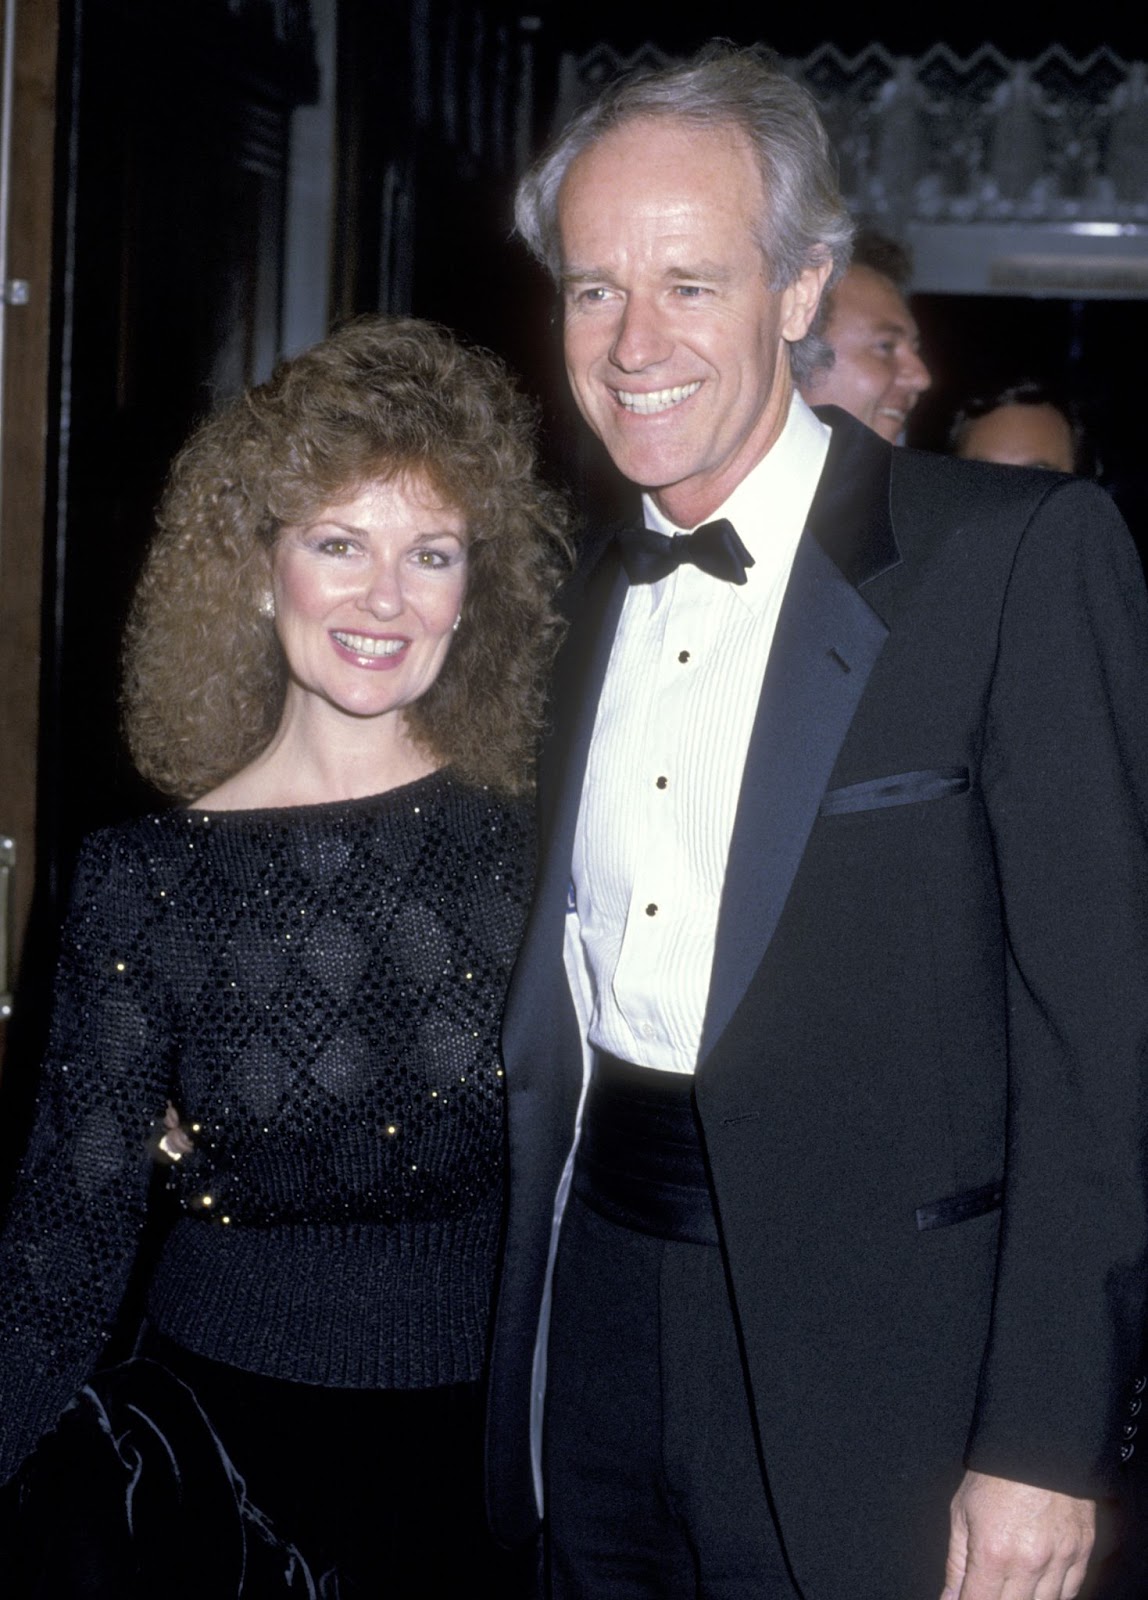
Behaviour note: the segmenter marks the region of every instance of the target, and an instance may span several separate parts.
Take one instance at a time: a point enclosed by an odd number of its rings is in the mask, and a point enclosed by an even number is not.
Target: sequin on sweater
[[[502,1200],[504,1113],[497,1029],[530,889],[532,833],[528,810],[439,773],[370,800],[256,812],[172,811],[91,836],[82,853],[62,942],[51,1037],[31,1140],[0,1246],[0,1478],[8,1478],[92,1370],[113,1325],[136,1254],[158,1163],[172,1216],[148,1287],[148,1316],[163,1333],[199,1354],[265,1375],[339,1387],[421,1387],[476,1379],[483,1361]],[[170,1102],[191,1148],[168,1165],[159,1147]]]

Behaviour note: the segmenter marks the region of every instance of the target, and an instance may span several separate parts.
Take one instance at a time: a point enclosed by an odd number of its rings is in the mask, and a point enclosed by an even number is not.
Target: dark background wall
[[[124,618],[168,462],[198,417],[270,366],[280,349],[286,198],[291,112],[315,93],[316,79],[306,4],[272,0],[234,6],[220,0],[63,0],[59,7],[55,185],[41,200],[54,210],[40,718],[37,799],[37,871],[15,1009],[7,1040],[0,1139],[18,1145],[47,1011],[56,924],[79,837],[93,827],[155,802],[126,761],[118,733],[118,658]]]

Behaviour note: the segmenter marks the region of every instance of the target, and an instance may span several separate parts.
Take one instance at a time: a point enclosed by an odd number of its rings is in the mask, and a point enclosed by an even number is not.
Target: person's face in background
[[[918,398],[930,386],[931,378],[918,352],[919,338],[917,326],[905,299],[890,278],[866,266],[854,264],[831,292],[825,336],[836,357],[831,367],[817,372],[802,391],[811,404],[833,404],[841,407],[890,442],[896,443]]]
[[[959,457],[1008,465],[1035,467],[1069,473],[1075,472],[1075,453],[1071,426],[1064,414],[1052,404],[1012,404],[999,407],[964,424],[956,453]]]

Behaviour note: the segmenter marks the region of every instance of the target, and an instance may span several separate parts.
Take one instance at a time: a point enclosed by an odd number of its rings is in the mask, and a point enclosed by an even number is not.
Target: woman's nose
[[[362,607],[380,620],[397,616],[403,609],[402,589],[397,570],[392,562],[379,562],[372,570],[359,602]]]

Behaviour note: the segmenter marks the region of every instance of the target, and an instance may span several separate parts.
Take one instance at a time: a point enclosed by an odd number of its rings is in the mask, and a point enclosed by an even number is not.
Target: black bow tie
[[[730,521],[724,518],[703,525],[691,534],[666,535],[646,527],[627,528],[617,535],[621,556],[631,584],[658,582],[685,561],[714,577],[740,585],[746,583],[746,568],[754,565],[754,559],[747,550]]]

